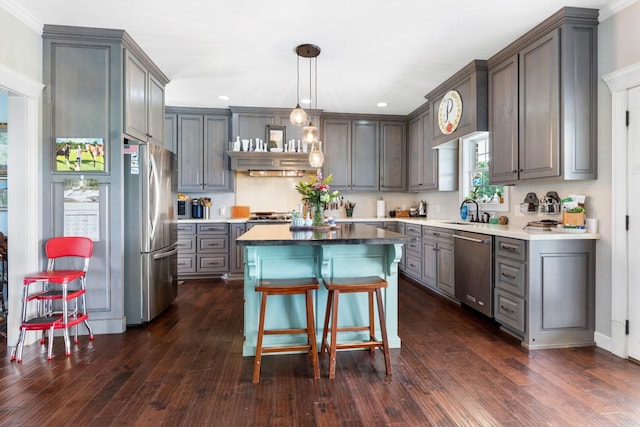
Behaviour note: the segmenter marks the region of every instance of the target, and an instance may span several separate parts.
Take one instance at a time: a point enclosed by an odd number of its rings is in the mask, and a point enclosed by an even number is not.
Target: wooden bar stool
[[[338,349],[345,349],[368,348],[372,351],[377,347],[381,348],[384,356],[387,376],[391,374],[391,365],[381,289],[388,286],[388,282],[377,276],[367,276],[369,277],[345,278],[335,278],[324,280],[325,286],[329,291],[326,310],[321,348],[321,356],[326,348],[330,356],[329,367],[329,379],[335,378],[336,353]],[[369,324],[365,326],[338,327],[339,297],[340,293],[361,293],[368,292],[368,304]],[[337,344],[337,332],[346,332],[350,331],[369,331],[369,341]],[[381,341],[376,339],[375,331],[373,299],[374,291],[376,295],[379,320],[382,337]],[[332,341],[327,343],[327,336],[330,332]],[[331,325],[329,328],[329,320],[331,316]]]
[[[306,350],[310,354],[313,366],[313,376],[315,380],[320,377],[319,373],[318,352],[316,340],[313,304],[313,291],[319,290],[319,284],[316,278],[311,278],[259,280],[255,288],[256,292],[262,292],[258,334],[254,366],[253,383],[259,383],[262,354]],[[267,297],[274,295],[294,295],[303,294],[306,300],[306,328],[264,330]],[[307,344],[282,346],[278,347],[263,347],[263,335],[303,334],[307,334]]]

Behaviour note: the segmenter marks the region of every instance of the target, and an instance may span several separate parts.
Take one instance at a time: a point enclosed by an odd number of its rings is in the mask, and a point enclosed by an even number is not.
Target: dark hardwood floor
[[[125,334],[97,336],[94,342],[82,336],[72,355],[66,358],[61,337],[54,340],[54,360],[46,361],[46,348],[37,344],[25,348],[23,363],[10,362],[8,353],[0,362],[0,425],[23,426],[97,426],[150,425],[190,426],[211,425],[370,426],[487,425],[522,426],[556,425],[561,426],[640,426],[640,366],[595,347],[571,349],[527,351],[488,319],[462,308],[410,282],[401,279],[399,301],[401,349],[392,349],[393,376],[386,376],[381,352],[353,351],[338,353],[336,380],[327,379],[327,356],[321,362],[321,380],[313,380],[307,355],[276,355],[264,357],[260,384],[252,384],[252,358],[242,358],[243,299],[241,282],[188,281],[181,285],[178,299],[166,312],[149,325],[129,329]]]

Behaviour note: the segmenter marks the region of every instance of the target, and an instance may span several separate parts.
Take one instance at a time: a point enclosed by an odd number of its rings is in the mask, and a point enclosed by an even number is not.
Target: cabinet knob
[[[525,170],[521,169],[520,168],[520,172],[523,172]]]

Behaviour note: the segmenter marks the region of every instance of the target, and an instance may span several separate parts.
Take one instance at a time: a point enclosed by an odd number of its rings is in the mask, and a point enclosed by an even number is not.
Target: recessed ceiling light
[[[225,101],[230,99],[229,96],[224,95],[220,95],[219,98],[221,100],[225,100]]]
[[[377,106],[382,108],[383,107],[387,107],[388,105],[388,103],[386,102],[379,102],[378,101]]]
[[[300,99],[301,104],[311,104],[311,99],[304,98],[306,99]]]

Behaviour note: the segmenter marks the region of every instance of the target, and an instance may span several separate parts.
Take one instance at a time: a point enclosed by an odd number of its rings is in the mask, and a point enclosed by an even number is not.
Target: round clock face
[[[458,126],[461,118],[462,110],[462,100],[459,93],[455,90],[451,90],[445,94],[439,106],[438,119],[439,127],[443,134],[450,134],[454,132]]]

